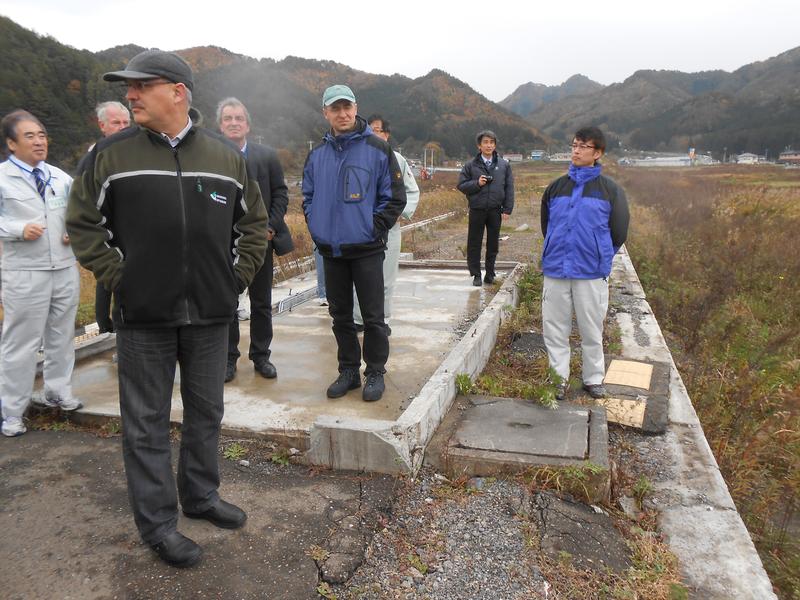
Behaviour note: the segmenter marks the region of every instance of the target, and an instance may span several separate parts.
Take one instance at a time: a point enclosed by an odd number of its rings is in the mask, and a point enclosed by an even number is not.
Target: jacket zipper
[[[181,211],[182,243],[183,283],[183,293],[185,316],[185,321],[187,325],[191,325],[188,300],[188,279],[189,275],[188,270],[188,237],[186,216],[185,201],[182,186],[182,170],[179,158],[178,147],[172,149],[176,164],[176,168],[179,200]]]

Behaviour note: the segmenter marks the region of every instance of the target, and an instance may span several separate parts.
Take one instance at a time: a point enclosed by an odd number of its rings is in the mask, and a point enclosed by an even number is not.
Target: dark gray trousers
[[[131,507],[138,530],[145,543],[155,544],[175,530],[178,517],[178,497],[184,510],[191,512],[202,512],[217,502],[219,497],[218,442],[223,409],[223,389],[228,330],[228,323],[214,325],[156,329],[121,329],[117,331],[118,367],[123,440],[123,455]],[[177,490],[172,468],[169,422],[176,363],[180,366],[180,386],[183,405],[180,452],[178,464]]]

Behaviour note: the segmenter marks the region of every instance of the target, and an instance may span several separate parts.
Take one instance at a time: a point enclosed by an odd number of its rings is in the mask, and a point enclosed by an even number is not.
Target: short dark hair
[[[367,119],[367,123],[370,124],[377,121],[381,121],[381,127],[383,131],[388,134],[391,132],[390,127],[389,121],[387,120],[379,114],[371,114]]]
[[[602,131],[599,128],[592,126],[580,128],[574,135],[574,139],[583,142],[591,142],[595,147],[597,149],[604,153],[606,149],[606,140]]]
[[[489,130],[483,130],[476,135],[476,141],[477,145],[480,145],[484,137],[487,137],[494,141],[497,145],[497,136],[493,131]]]
[[[46,128],[39,119],[29,112],[22,109],[17,109],[7,114],[0,122],[2,129],[3,140],[10,139],[17,142],[16,131],[17,126],[20,122],[27,121],[31,121],[37,124],[46,134]]]

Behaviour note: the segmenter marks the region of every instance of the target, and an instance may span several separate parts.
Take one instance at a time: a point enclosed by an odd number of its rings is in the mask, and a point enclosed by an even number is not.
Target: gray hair
[[[216,120],[217,124],[221,123],[223,109],[229,106],[236,107],[240,107],[243,109],[248,125],[251,125],[251,118],[248,109],[241,101],[234,97],[229,97],[220,101],[217,106],[216,113]]]
[[[115,107],[129,116],[130,114],[127,107],[121,103],[117,101],[106,101],[98,104],[95,110],[98,121],[105,123],[107,122],[107,112],[110,107]]]

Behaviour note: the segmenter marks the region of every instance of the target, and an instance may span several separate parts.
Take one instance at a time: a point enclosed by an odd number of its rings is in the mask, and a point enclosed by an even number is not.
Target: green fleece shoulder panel
[[[106,190],[104,183],[106,178],[97,170],[97,147],[95,147],[84,164],[82,170],[74,180],[69,197],[66,218],[66,226],[73,251],[82,266],[93,272],[97,280],[108,290],[113,290],[121,279],[123,257],[120,251],[108,243],[112,235],[105,225],[107,221],[100,208],[104,204]]]

